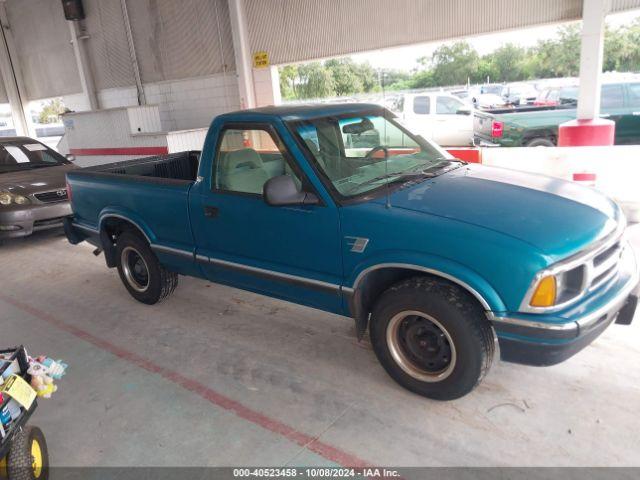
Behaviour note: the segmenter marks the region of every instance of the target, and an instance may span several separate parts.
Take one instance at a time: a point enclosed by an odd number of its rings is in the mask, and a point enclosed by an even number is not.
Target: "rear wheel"
[[[38,427],[28,426],[13,436],[10,450],[7,456],[7,472],[9,480],[48,480],[49,464],[47,444],[42,432]]]
[[[125,231],[117,238],[116,247],[118,263],[117,267],[121,280],[131,295],[137,300],[146,304],[154,304],[164,299],[174,291],[178,283],[178,274],[169,271],[161,265],[146,240],[136,233],[129,231]]]
[[[525,147],[554,147],[555,145],[554,141],[552,139],[548,138],[536,138],[531,140],[530,140],[526,143]]]
[[[482,379],[488,371],[492,362],[495,348],[493,332],[483,310],[469,294],[454,284],[430,277],[416,277],[392,286],[380,297],[372,312],[370,334],[373,347],[378,359],[391,377],[402,386],[423,396],[439,400],[451,400],[469,393]]]

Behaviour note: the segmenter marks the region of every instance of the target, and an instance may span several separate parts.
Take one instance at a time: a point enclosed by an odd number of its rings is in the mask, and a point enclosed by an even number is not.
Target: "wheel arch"
[[[435,277],[452,283],[460,287],[470,295],[481,307],[486,313],[490,321],[494,311],[501,311],[506,308],[500,297],[488,283],[476,275],[475,282],[447,271],[415,264],[403,263],[380,263],[365,268],[358,273],[352,287],[343,289],[348,296],[349,310],[356,323],[358,338],[362,337],[367,327],[370,313],[376,300],[382,292],[394,284],[412,276],[423,275]]]
[[[105,256],[106,263],[109,268],[115,267],[117,263],[115,244],[117,237],[125,230],[132,230],[138,232],[151,246],[152,242],[152,237],[147,228],[143,227],[143,224],[131,218],[130,216],[115,212],[106,212],[100,215],[99,226],[99,230],[101,242]]]

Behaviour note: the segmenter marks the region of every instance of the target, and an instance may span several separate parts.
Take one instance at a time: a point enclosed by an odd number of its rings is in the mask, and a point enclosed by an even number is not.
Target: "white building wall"
[[[161,124],[164,131],[179,130],[207,127],[215,116],[230,111],[239,109],[239,97],[237,81],[234,73],[224,75],[220,74],[190,79],[144,84],[146,100],[149,105],[159,105]],[[98,92],[98,97],[101,109],[109,109],[137,105],[137,93],[134,87],[104,89]],[[85,111],[89,108],[85,99],[80,95],[64,96],[65,105],[73,111]]]

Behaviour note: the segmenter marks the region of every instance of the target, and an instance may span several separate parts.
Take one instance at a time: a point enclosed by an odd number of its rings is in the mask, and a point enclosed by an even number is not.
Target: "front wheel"
[[[28,426],[13,436],[10,450],[7,456],[7,472],[9,480],[47,480],[49,472],[49,462],[47,445],[43,433],[39,428],[32,426]]]
[[[370,334],[373,347],[377,357],[387,372],[397,383],[414,392],[429,398],[440,400],[450,400],[461,397],[473,390],[487,373],[492,363],[495,347],[493,330],[479,304],[461,288],[449,282],[429,277],[416,277],[392,286],[380,297],[373,310],[371,318]]]
[[[167,270],[159,261],[146,240],[139,235],[130,231],[126,231],[117,237],[116,247],[118,262],[117,268],[121,279],[128,291],[136,300],[149,305],[154,304],[162,300],[174,291],[178,283],[178,275]]]

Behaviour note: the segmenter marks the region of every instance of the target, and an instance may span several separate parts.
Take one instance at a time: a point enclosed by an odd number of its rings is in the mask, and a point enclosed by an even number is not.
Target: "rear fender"
[[[132,212],[126,210],[109,208],[102,211],[99,217],[99,226],[100,238],[104,253],[106,262],[108,267],[112,268],[116,266],[117,262],[115,244],[115,240],[107,227],[113,221],[131,228],[141,234],[147,241],[150,245],[153,244],[156,237],[151,229],[139,216]]]

